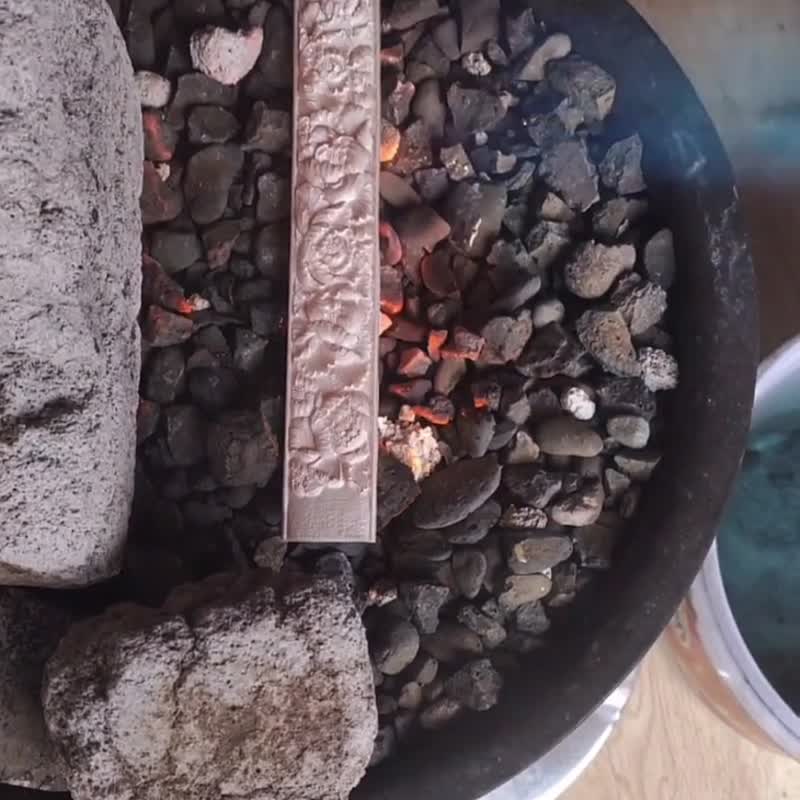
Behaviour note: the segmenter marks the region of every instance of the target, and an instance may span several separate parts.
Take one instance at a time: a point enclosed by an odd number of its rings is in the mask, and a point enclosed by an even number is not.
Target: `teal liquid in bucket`
[[[770,431],[752,436],[736,488],[718,535],[718,549],[721,573],[726,593],[740,632],[759,667],[775,689],[796,713],[800,713],[800,418],[796,415],[770,426]]]

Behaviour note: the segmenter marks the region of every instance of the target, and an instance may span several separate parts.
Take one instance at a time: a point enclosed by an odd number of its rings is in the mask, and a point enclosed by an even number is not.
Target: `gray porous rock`
[[[0,5],[0,254],[0,472],[11,491],[0,493],[0,584],[55,586],[82,585],[106,578],[118,571],[132,497],[140,353],[137,320],[140,292],[140,209],[143,141],[139,98],[130,61],[113,16],[105,0],[5,0]]]
[[[176,589],[160,611],[128,604],[111,608],[102,616],[72,627],[47,664],[42,696],[48,732],[64,763],[64,772],[73,800],[216,800],[223,797],[257,800],[344,800],[362,777],[373,751],[377,720],[372,671],[363,626],[352,600],[335,581],[323,578],[280,588],[271,586],[260,572],[247,577],[223,575]]]

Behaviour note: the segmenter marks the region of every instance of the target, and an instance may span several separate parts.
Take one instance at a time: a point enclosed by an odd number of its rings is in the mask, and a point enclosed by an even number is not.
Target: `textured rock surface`
[[[53,753],[47,739],[39,694],[43,669],[47,659],[55,648],[69,621],[66,613],[46,603],[29,591],[18,589],[1,589],[0,594],[0,710],[0,782],[50,790],[61,790],[65,787]]]
[[[65,774],[74,800],[215,800],[224,797],[266,800],[343,799],[360,779],[371,756],[377,725],[372,674],[362,622],[351,600],[334,581],[324,579],[280,593],[264,583],[261,574],[253,573],[249,584],[225,575],[176,590],[160,611],[134,606],[118,606],[97,619],[74,626],[47,665],[43,695],[48,731],[65,761]]]
[[[50,585],[85,584],[114,574],[126,532],[133,479],[139,350],[136,316],[139,308],[140,254],[141,122],[139,100],[128,55],[105,0],[68,0],[55,4],[39,0],[6,0],[0,8],[0,115],[0,298],[0,474],[13,491],[0,495],[0,583]]]

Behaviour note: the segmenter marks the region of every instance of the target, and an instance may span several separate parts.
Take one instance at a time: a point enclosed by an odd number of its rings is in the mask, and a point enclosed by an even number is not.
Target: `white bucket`
[[[800,717],[780,696],[763,673],[744,641],[729,604],[721,574],[716,541],[712,546],[699,575],[669,628],[669,638],[684,670],[714,711],[737,730],[756,742],[800,760]],[[751,429],[761,430],[772,421],[800,410],[800,337],[796,337],[763,362],[758,372]]]

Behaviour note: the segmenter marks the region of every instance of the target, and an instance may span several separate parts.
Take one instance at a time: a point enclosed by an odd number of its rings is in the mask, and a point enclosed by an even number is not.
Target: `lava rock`
[[[192,109],[188,117],[188,135],[190,143],[197,145],[222,144],[236,136],[239,130],[239,124],[235,116],[220,106],[199,106]]]
[[[232,31],[219,27],[210,27],[193,32],[190,41],[190,54],[194,68],[211,78],[225,85],[236,85],[253,69],[260,55],[265,33],[261,27],[252,28],[246,31]]]
[[[461,84],[456,82],[448,88],[446,97],[457,135],[461,138],[474,133],[493,130],[505,117],[507,112],[507,106],[502,98],[484,89],[465,88]]]
[[[599,454],[603,448],[602,437],[585,423],[571,416],[563,416],[548,419],[538,424],[535,433],[536,440],[542,452],[549,455],[562,456],[575,456],[583,458],[590,458]]]
[[[649,278],[655,283],[665,289],[669,289],[674,282],[676,270],[676,263],[673,234],[667,229],[662,229],[653,236],[646,244],[643,257],[645,270]]]
[[[419,488],[409,467],[388,454],[381,451],[379,455],[377,487],[377,526],[379,531],[384,529],[390,521],[404,512],[416,499],[420,493]]]
[[[669,390],[674,390],[678,384],[679,372],[677,360],[673,356],[658,348],[642,347],[638,355],[638,364],[640,368],[642,379],[646,387],[653,392]]]
[[[164,410],[166,433],[166,440],[170,455],[175,465],[182,466],[189,466],[201,462],[205,456],[206,421],[195,407],[184,405],[175,405]]]
[[[372,754],[377,722],[372,675],[362,623],[351,600],[332,580],[316,579],[279,594],[266,583],[264,572],[245,576],[222,575],[175,591],[162,611],[132,605],[113,607],[102,616],[72,627],[47,664],[43,693],[47,730],[65,763],[65,778],[74,798],[212,798],[233,791],[240,796],[256,796],[266,784],[277,796],[345,797],[361,778]],[[246,737],[241,736],[242,712],[245,708],[254,725]],[[314,726],[296,726],[298,715],[314,719]],[[230,758],[230,743],[236,742],[237,757]]]
[[[411,616],[411,620],[422,634],[430,634],[435,632],[439,624],[439,615],[443,605],[450,599],[450,590],[446,587],[434,584],[405,582],[399,585],[399,596],[408,609]]]
[[[429,168],[416,171],[414,177],[417,186],[423,199],[429,203],[433,203],[441,199],[446,193],[449,187],[449,183],[446,170],[443,168]]]
[[[503,364],[518,359],[530,339],[533,332],[533,323],[529,317],[523,316],[516,318],[508,316],[493,317],[481,330],[481,335],[485,341],[484,347],[481,353],[481,361],[490,364]]]
[[[614,282],[622,273],[632,269],[636,260],[636,249],[629,245],[609,246],[594,242],[586,242],[578,247],[572,257],[565,266],[564,275],[566,286],[574,294],[584,299],[596,299],[605,294]]]
[[[431,475],[421,485],[421,495],[411,508],[414,521],[417,526],[428,529],[448,526],[460,522],[484,503],[499,486],[502,469],[493,455],[477,459],[466,459],[455,463]]]
[[[510,494],[522,502],[539,509],[544,509],[562,488],[562,477],[558,473],[550,472],[532,464],[517,464],[506,466],[504,470],[503,484]]]
[[[142,327],[142,333],[145,340],[153,347],[165,347],[180,344],[190,338],[194,330],[193,321],[184,316],[172,313],[152,304],[148,309]]]
[[[563,375],[574,378],[580,377],[588,368],[584,357],[586,352],[578,341],[558,323],[551,323],[538,331],[532,338],[515,365],[518,372],[528,377],[547,378]],[[556,398],[556,408],[560,407]]]
[[[642,171],[642,162],[643,146],[640,135],[637,134],[612,144],[600,164],[599,171],[602,182],[605,187],[622,195],[636,194],[643,191],[647,188]]]
[[[570,37],[563,33],[556,33],[549,36],[531,51],[529,55],[522,60],[515,74],[515,79],[523,81],[543,81],[546,76],[546,66],[548,62],[568,56],[572,49],[572,43]]]
[[[641,368],[631,341],[630,333],[623,317],[618,311],[588,310],[576,321],[576,332],[581,343],[595,360],[604,368],[613,374],[622,377],[639,375]]]
[[[542,635],[548,631],[550,627],[550,621],[547,616],[544,608],[542,604],[538,602],[525,604],[517,609],[514,617],[516,626],[518,630],[538,636]],[[572,548],[570,544],[570,553]]]
[[[0,28],[3,133],[0,139],[0,218],[0,279],[5,304],[0,319],[0,371],[3,385],[0,418],[0,471],[7,486],[0,503],[0,583],[10,585],[75,586],[108,578],[119,570],[133,491],[140,348],[137,324],[141,271],[142,122],[139,99],[129,57],[115,20],[104,0],[69,0],[56,4],[5,3]],[[148,215],[153,210],[146,197],[143,204]]]
[[[605,496],[602,482],[596,478],[587,478],[582,481],[578,489],[570,494],[554,503],[549,510],[551,519],[557,524],[575,527],[593,524],[602,512]]]
[[[488,659],[480,659],[467,664],[451,676],[445,683],[445,691],[447,695],[464,706],[476,711],[486,711],[497,704],[503,684],[503,679]]]
[[[645,215],[648,209],[647,201],[638,198],[618,197],[601,204],[594,209],[592,215],[592,229],[599,238],[612,241],[617,239],[625,233],[628,229]]]
[[[160,109],[167,105],[169,101],[171,92],[171,84],[169,80],[156,73],[145,70],[139,70],[134,76],[142,107]]]
[[[628,325],[632,336],[640,336],[661,322],[667,308],[667,297],[666,290],[654,283],[640,280],[638,275],[630,275],[637,280],[623,283],[612,293],[611,303],[620,311]]]
[[[232,487],[254,484],[262,487],[267,484],[275,471],[279,459],[277,442],[266,422],[256,413],[244,411],[226,413],[209,426],[207,449],[210,473],[221,486]]]
[[[581,140],[569,140],[557,144],[543,154],[539,169],[539,174],[548,186],[565,200],[569,206],[579,211],[585,211],[598,201],[598,177],[596,168],[589,157],[586,146]]]
[[[493,184],[462,182],[453,187],[448,195],[445,215],[451,227],[451,239],[454,245],[467,256],[477,258],[486,256],[499,232],[505,212],[507,200],[507,193],[505,187]]]
[[[486,537],[491,529],[496,525],[501,514],[500,505],[494,500],[490,499],[470,514],[462,521],[451,526],[446,527],[442,532],[450,543],[461,545],[477,543]]]
[[[514,530],[522,530],[541,529],[546,527],[548,523],[548,519],[547,515],[543,510],[530,506],[520,506],[510,505],[503,512],[499,522],[499,527]]]
[[[649,421],[653,419],[657,411],[655,395],[637,378],[616,378],[608,376],[598,381],[595,387],[599,405],[608,415],[619,414],[631,414],[645,418]]]
[[[550,62],[546,69],[548,82],[558,92],[568,97],[575,108],[581,111],[587,122],[599,122],[606,118],[612,109],[616,94],[616,82],[608,73],[598,66],[576,55],[571,55],[566,58]]]
[[[483,645],[488,649],[493,649],[501,645],[507,636],[507,632],[503,625],[497,620],[480,611],[471,605],[463,605],[457,613],[457,621],[481,638]]]
[[[577,420],[587,421],[594,418],[596,411],[596,404],[590,389],[580,386],[568,386],[562,393],[560,399],[561,407],[568,413]]]
[[[228,194],[235,177],[241,170],[243,163],[243,154],[239,145],[225,144],[206,147],[195,154],[188,160],[184,182],[184,192],[188,209],[194,221],[199,224],[208,224],[217,220],[223,215],[227,204]]]

